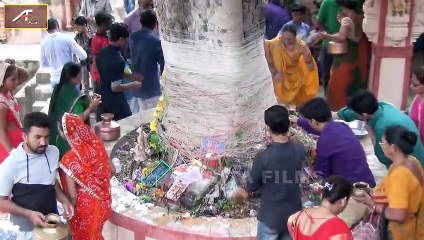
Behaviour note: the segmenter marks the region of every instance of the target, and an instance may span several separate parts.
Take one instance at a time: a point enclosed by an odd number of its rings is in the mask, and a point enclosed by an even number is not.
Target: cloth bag
[[[356,240],[378,240],[380,239],[379,230],[380,221],[380,217],[374,210],[369,216],[368,218],[360,221],[352,230],[353,239]]]

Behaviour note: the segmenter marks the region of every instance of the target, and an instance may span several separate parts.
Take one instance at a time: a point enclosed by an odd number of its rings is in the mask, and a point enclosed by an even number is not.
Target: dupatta
[[[108,154],[106,151],[103,143],[98,136],[96,136],[92,129],[83,122],[79,116],[71,113],[65,113],[62,119],[63,131],[66,138],[71,148],[63,157],[60,164],[60,168],[69,176],[83,189],[96,199],[101,200],[106,200],[111,197],[110,188],[110,177],[111,171]]]

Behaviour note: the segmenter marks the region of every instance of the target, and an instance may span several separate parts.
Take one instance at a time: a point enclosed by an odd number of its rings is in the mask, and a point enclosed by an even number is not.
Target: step
[[[48,114],[50,103],[50,99],[52,98],[48,98],[46,102],[46,106],[40,111],[46,114]]]
[[[35,89],[35,100],[38,101],[45,101],[49,98],[50,98],[52,93],[52,89],[50,84],[38,84]]]
[[[44,68],[39,68],[36,74],[36,83],[39,84],[50,84],[50,75],[49,70]]]
[[[46,101],[35,101],[33,105],[32,106],[32,111],[35,112],[41,112],[42,110],[46,108],[48,109],[48,102]]]

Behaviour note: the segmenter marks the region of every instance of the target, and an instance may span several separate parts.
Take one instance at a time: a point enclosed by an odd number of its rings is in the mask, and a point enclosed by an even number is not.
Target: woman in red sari
[[[0,164],[2,163],[12,149],[16,147],[23,141],[22,134],[22,125],[20,119],[19,112],[20,108],[13,96],[13,92],[18,85],[28,79],[28,75],[25,70],[16,67],[13,60],[8,60],[5,62],[0,64]]]
[[[345,222],[336,216],[344,210],[351,194],[353,187],[349,180],[341,176],[330,176],[325,182],[322,194],[323,200],[321,206],[318,207],[305,209],[291,216],[288,221],[288,229],[294,240],[311,240],[315,239],[324,240],[351,240],[353,239],[351,231]]]
[[[95,134],[90,127],[85,124],[77,114],[65,113],[62,120],[63,133],[71,148],[63,157],[60,163],[60,167],[66,175],[66,182],[62,183],[75,208],[76,214],[71,220],[71,232],[73,239],[84,240],[102,240],[102,229],[104,224],[111,215],[111,201],[110,178],[114,170],[103,143]]]

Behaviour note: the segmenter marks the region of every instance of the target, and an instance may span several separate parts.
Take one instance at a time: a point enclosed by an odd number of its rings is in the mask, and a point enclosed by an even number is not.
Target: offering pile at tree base
[[[176,148],[166,145],[157,132],[164,131],[161,124],[163,114],[164,102],[162,97],[155,111],[153,120],[149,123],[141,126],[129,134],[130,138],[115,150],[115,157],[119,158],[123,164],[122,171],[117,176],[126,189],[136,195],[142,202],[151,203],[165,208],[169,211],[177,211],[185,213],[192,217],[207,216],[218,216],[226,218],[237,218],[256,217],[259,206],[259,195],[253,195],[245,203],[237,202],[232,198],[235,190],[239,187],[246,188],[250,169],[253,159],[248,163],[239,160],[225,154],[225,146],[219,138],[209,137],[202,142],[200,149],[193,149],[199,153],[197,159],[190,159],[179,152]],[[302,201],[304,206],[312,206],[320,204],[321,187],[319,179],[313,175],[312,167],[317,137],[306,133],[300,128],[292,127],[289,134],[306,146],[307,151],[300,179],[302,194]],[[256,146],[257,152],[264,149],[266,145],[266,139],[264,139],[263,144]]]

